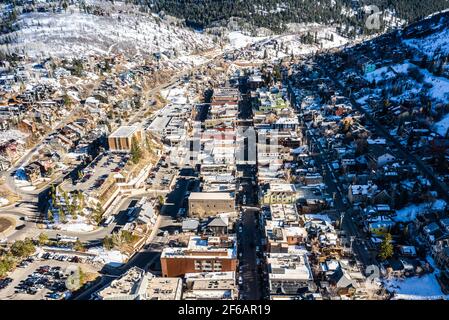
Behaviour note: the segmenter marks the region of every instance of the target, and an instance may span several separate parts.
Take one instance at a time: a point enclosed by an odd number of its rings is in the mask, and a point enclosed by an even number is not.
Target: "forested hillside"
[[[364,10],[364,6],[377,5],[383,12],[382,17],[385,21],[384,28],[391,25],[391,15],[407,23],[413,22],[432,13],[448,8],[449,0],[321,0],[253,0],[249,1],[233,0],[132,0],[143,5],[149,5],[154,12],[163,11],[168,14],[185,19],[188,25],[195,27],[208,27],[225,22],[232,17],[241,18],[258,27],[265,27],[277,31],[285,30],[285,23],[314,23],[333,24],[341,27],[343,33],[353,35],[363,32],[368,32],[367,29],[363,31],[367,15]]]

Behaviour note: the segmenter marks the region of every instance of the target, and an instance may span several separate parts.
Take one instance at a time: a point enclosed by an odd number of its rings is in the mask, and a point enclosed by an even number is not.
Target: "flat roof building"
[[[177,248],[164,248],[161,255],[161,259],[162,273],[164,277],[182,276],[188,273],[215,272],[224,272],[235,271],[237,266],[237,246],[235,237],[231,236],[210,237],[204,236],[191,236],[187,247]]]
[[[296,202],[298,198],[298,193],[296,189],[295,185],[286,183],[270,183],[269,186],[262,189],[261,199],[261,203],[265,205],[274,204],[292,204]]]
[[[108,141],[109,149],[112,151],[121,151],[128,152],[131,150],[132,142],[133,138],[136,138],[139,143],[142,141],[143,134],[141,128],[137,124],[132,126],[121,126],[110,135],[109,134]]]
[[[95,294],[101,300],[180,300],[182,297],[182,282],[181,278],[165,278],[156,277],[150,273],[145,273],[145,271],[137,267],[131,267],[125,274],[111,282],[110,285],[102,289]]]
[[[183,294],[183,300],[236,300],[238,297],[238,289],[235,281],[236,277],[235,272],[232,271],[228,272],[217,272],[195,273],[189,273],[185,275],[186,289]]]
[[[219,213],[234,212],[235,210],[235,198],[232,193],[224,192],[192,192],[189,197],[189,216],[194,217],[198,217],[202,218],[215,215]]]
[[[313,275],[306,254],[272,253],[267,260],[269,267],[269,286],[271,295],[278,295],[295,296],[312,291],[314,286]]]

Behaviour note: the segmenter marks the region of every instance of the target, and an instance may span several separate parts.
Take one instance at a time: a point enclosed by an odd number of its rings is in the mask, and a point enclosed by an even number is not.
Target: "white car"
[[[238,281],[239,285],[242,285],[243,284],[243,280],[241,276],[240,275]]]

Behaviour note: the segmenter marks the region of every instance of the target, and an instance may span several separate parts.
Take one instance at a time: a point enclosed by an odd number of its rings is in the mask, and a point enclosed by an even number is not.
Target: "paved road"
[[[241,275],[243,282],[240,290],[241,298],[244,300],[260,300],[262,297],[262,276],[257,262],[256,245],[260,244],[260,239],[257,227],[256,220],[257,211],[243,210],[241,221],[242,231],[238,234],[241,256],[239,260],[241,269],[240,277]]]
[[[130,197],[123,202],[119,208],[115,219],[108,227],[102,227],[90,232],[81,232],[46,229],[38,228],[35,222],[31,221],[21,221],[26,226],[22,229],[14,232],[8,236],[8,241],[12,241],[24,239],[26,237],[35,238],[41,233],[46,233],[51,238],[56,238],[57,234],[62,234],[68,236],[77,236],[82,242],[86,242],[88,246],[90,242],[94,243],[102,240],[105,236],[109,235],[112,231],[122,227],[126,224],[128,218],[126,214],[128,208],[133,207],[141,197]],[[20,218],[21,217],[29,216],[28,212],[26,213],[16,211],[2,211],[2,214],[10,214]]]
[[[176,216],[179,210],[183,205],[187,203],[187,200],[184,200],[187,192],[190,181],[183,177],[179,177],[172,192],[168,194],[166,199],[166,203],[161,210],[163,215],[169,216],[174,219]]]
[[[261,235],[258,218],[259,214],[259,210],[252,210],[246,207],[247,206],[258,207],[257,187],[256,183],[257,177],[257,165],[249,164],[245,165],[237,165],[237,170],[241,173],[241,177],[237,181],[236,189],[240,190],[237,201],[241,206],[245,206],[242,210],[238,233],[239,261],[239,275],[242,279],[240,298],[243,300],[261,300],[264,296],[263,291],[265,286],[263,282],[262,273],[262,267],[263,259],[259,259],[255,248],[261,244]],[[248,95],[245,80],[240,88],[242,94],[242,98],[239,104],[239,120],[246,119],[252,120],[253,115]],[[244,147],[245,160],[254,160],[256,159],[247,159],[249,146],[246,140]],[[247,125],[251,125],[251,121],[249,122],[241,123],[243,130],[247,130]]]

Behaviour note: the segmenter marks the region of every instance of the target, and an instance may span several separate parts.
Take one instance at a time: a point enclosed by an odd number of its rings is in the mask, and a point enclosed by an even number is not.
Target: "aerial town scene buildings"
[[[387,10],[382,16],[387,29],[365,34],[351,34],[351,28],[309,22],[285,32],[262,25],[257,29],[230,19],[226,27],[195,25],[159,4],[157,8],[132,1],[19,1],[1,2],[0,47],[0,300],[445,300],[449,298],[449,13],[436,5],[435,14],[411,20]],[[261,16],[266,21],[274,11],[286,15],[287,4],[281,4]],[[358,7],[339,7],[349,17],[357,16]]]

